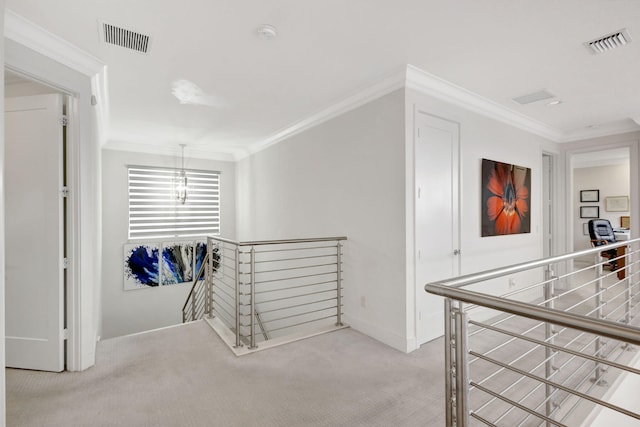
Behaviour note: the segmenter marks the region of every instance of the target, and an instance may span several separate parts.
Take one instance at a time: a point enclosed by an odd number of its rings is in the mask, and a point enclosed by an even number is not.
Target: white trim
[[[406,78],[406,74],[403,69],[401,72],[397,72],[362,90],[354,93],[323,109],[282,129],[263,140],[249,146],[246,153],[235,158],[238,160],[265,149],[284,140],[365,104],[404,87]]]
[[[557,130],[497,103],[451,83],[411,65],[407,65],[407,88],[416,90],[422,93],[442,100],[493,119],[554,141],[562,139],[562,133]]]
[[[54,60],[80,73],[91,77],[92,93],[96,98],[97,119],[96,130],[100,143],[104,143],[106,139],[106,131],[109,125],[108,104],[108,87],[106,75],[106,66],[103,62],[61,38],[26,19],[9,9],[5,9],[5,18],[4,36],[38,53]]]
[[[102,146],[103,149],[121,151],[158,154],[160,155],[175,156],[180,154],[178,147],[163,146],[159,146],[148,144],[111,140]],[[234,154],[215,152],[207,150],[198,150],[197,148],[187,147],[188,153],[188,157],[194,158],[233,162],[237,158]]]
[[[85,75],[90,76],[100,73],[105,65],[101,61],[76,47],[65,40],[49,32],[14,12],[9,9],[5,9],[5,21],[4,36],[21,44],[41,54],[57,61]]]

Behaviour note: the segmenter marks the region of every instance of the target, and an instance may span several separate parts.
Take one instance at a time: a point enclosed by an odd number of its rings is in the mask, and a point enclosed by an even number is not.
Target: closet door
[[[62,95],[41,95],[5,99],[5,253],[6,280],[5,284],[6,342],[6,367],[61,372],[64,368],[63,300],[64,270],[63,178],[63,146]]]
[[[420,112],[416,112],[415,127],[415,226],[416,306],[416,332],[419,345],[438,337],[444,334],[443,307],[443,298],[425,292],[423,287],[426,283],[455,276],[460,273],[460,243],[459,232],[460,228],[459,199],[459,124]]]

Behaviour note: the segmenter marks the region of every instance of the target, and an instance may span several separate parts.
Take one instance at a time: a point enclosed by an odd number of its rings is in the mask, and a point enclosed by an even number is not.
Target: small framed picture
[[[599,218],[599,206],[581,206],[580,209],[580,218]]]
[[[589,235],[588,224],[589,223],[583,223],[583,235],[589,236],[587,235]]]
[[[580,202],[599,202],[599,190],[581,190],[580,193]]]
[[[605,210],[609,212],[625,212],[629,211],[629,196],[615,196],[613,197],[605,197]]]

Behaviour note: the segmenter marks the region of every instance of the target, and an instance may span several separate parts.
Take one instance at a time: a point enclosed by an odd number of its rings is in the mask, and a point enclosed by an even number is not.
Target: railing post
[[[255,331],[256,316],[255,303],[255,247],[251,245],[250,254],[250,299],[251,297],[250,306],[250,330],[250,349],[254,349],[258,347],[256,346]]]
[[[237,244],[235,247],[235,326],[236,340],[235,347],[241,347],[240,315],[240,272],[239,247]]]
[[[596,291],[595,299],[596,311],[595,309],[596,318],[599,320],[603,319],[602,312],[602,293],[603,272],[602,257],[597,253],[596,258],[598,261],[598,266],[596,270],[597,274],[597,279],[595,282],[595,293]],[[595,362],[595,375],[592,381],[597,385],[606,386],[607,382],[602,377],[602,368],[600,362]],[[603,343],[601,337],[597,336],[595,340],[595,357],[602,358]]]
[[[455,416],[455,408],[454,404],[455,400],[453,386],[453,380],[455,376],[455,367],[452,360],[452,349],[454,337],[452,335],[452,325],[453,317],[451,299],[445,297],[444,304],[444,335],[445,339],[444,344],[445,374],[445,408],[446,426],[449,427],[453,426],[453,420]]]
[[[342,284],[341,286],[342,280],[341,272],[342,266],[341,241],[337,240],[337,280],[336,278],[337,283],[337,317],[336,326],[343,326],[342,319],[342,299],[341,292]]]
[[[545,269],[545,281],[544,292],[545,308],[554,309],[555,282],[559,279],[555,276],[550,264]],[[548,347],[545,347],[545,375],[547,380],[551,379],[555,370],[553,364],[555,357],[555,351]],[[548,384],[545,384],[545,415],[550,418],[552,418],[553,411],[555,410],[552,398],[555,388]],[[545,322],[545,342],[551,344],[555,344],[555,332],[552,324],[548,322]],[[549,426],[551,425],[548,421],[545,425]]]
[[[192,321],[195,321],[196,319],[196,300],[197,292],[194,288],[194,291],[192,295],[191,296],[191,303]]]
[[[455,398],[456,414],[455,427],[467,427],[469,424],[469,389],[468,356],[468,333],[467,329],[468,325],[467,320],[468,315],[463,310],[462,303],[460,303],[458,308],[454,311],[455,325]]]

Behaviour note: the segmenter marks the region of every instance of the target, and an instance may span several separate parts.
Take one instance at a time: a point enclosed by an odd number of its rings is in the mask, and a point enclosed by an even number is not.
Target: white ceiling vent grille
[[[102,37],[104,42],[143,53],[147,53],[150,46],[150,36],[133,31],[103,22],[102,25]]]
[[[594,53],[601,53],[623,46],[632,41],[627,29],[623,29],[616,32],[599,38],[584,44]]]
[[[545,90],[541,90],[539,91],[517,97],[511,99],[520,104],[524,105],[544,100],[554,98],[554,95]]]

